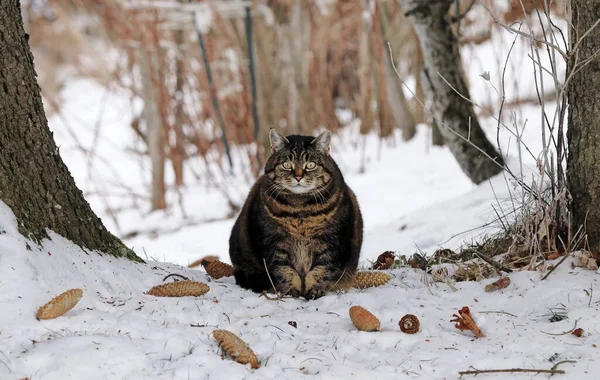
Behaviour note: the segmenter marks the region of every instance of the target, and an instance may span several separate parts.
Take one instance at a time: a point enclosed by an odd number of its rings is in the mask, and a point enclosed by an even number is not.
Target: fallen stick
[[[500,263],[485,255],[479,252],[475,251],[473,251],[477,257],[478,257],[486,262],[490,265],[497,269],[497,270],[506,272],[507,273],[511,273],[512,269],[508,268]]]
[[[547,369],[531,369],[515,368],[510,369],[497,369],[481,370],[477,370],[459,371],[459,376],[468,375],[476,375],[486,373],[537,373],[560,374],[565,374],[565,370]]]

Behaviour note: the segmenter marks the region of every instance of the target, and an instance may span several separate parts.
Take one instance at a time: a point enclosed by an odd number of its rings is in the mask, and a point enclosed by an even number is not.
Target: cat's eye
[[[292,163],[288,161],[289,162],[284,162],[282,165],[283,169],[287,170],[291,170],[292,167]]]
[[[305,168],[306,166],[306,170],[314,170],[316,167],[317,166],[315,162],[307,162]]]

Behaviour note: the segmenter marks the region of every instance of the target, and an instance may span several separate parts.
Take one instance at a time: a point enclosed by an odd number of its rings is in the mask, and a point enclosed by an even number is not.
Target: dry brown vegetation
[[[151,158],[151,197],[141,199],[153,209],[169,208],[166,194],[205,176],[220,189],[218,178],[229,172],[228,148],[238,147],[234,163],[249,181],[258,175],[268,147],[267,130],[275,126],[285,133],[311,133],[322,126],[334,131],[344,127],[336,113],[340,109],[350,110],[353,116],[361,120],[361,133],[375,132],[386,139],[394,128],[401,129],[403,139],[413,138],[416,123],[433,123],[431,116],[422,106],[427,104],[421,82],[423,56],[410,20],[397,1],[365,1],[295,2],[286,0],[218,1],[195,1],[190,3],[174,0],[155,2],[140,0],[49,0],[35,7],[24,5],[24,12],[43,92],[50,112],[61,113],[60,90],[68,78],[75,76],[92,78],[105,85],[128,89],[132,102],[141,98],[146,106],[130,123],[131,131],[144,148],[134,151],[137,155]],[[454,31],[462,45],[478,44],[489,40],[495,23],[478,2],[462,0],[450,9]],[[498,14],[506,24],[532,14],[536,8],[513,0],[510,5],[498,4]],[[244,4],[250,4],[256,96],[254,100]],[[388,41],[393,54],[396,67],[402,79],[414,79],[414,97],[397,77],[390,60]],[[201,173],[191,169],[195,178],[184,178],[189,160],[204,162],[207,169]],[[201,14],[200,26],[208,67],[200,48],[194,12]],[[168,164],[175,174],[174,183],[167,183],[164,172]],[[552,2],[553,12],[563,14],[564,2]],[[240,205],[223,189],[233,211]],[[252,106],[255,99],[258,124],[255,129]],[[207,77],[207,68],[212,72],[212,89]],[[483,104],[482,109],[494,108]]]

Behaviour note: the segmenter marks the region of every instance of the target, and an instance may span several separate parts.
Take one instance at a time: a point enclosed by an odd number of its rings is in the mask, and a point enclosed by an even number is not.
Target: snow
[[[568,260],[543,282],[539,272],[518,272],[510,274],[511,283],[508,288],[494,293],[484,292],[484,284],[493,281],[456,283],[456,293],[445,284],[425,282],[422,270],[403,268],[391,271],[392,280],[382,287],[329,295],[314,301],[290,299],[271,301],[236,286],[232,278],[211,281],[204,272],[161,262],[134,263],[84,251],[51,232],[51,240],[38,247],[18,234],[14,216],[5,204],[0,204],[0,286],[2,291],[0,305],[0,379],[65,379],[211,379],[299,379],[311,377],[322,379],[412,379],[458,379],[458,372],[470,369],[529,368],[550,369],[555,363],[570,360],[557,368],[567,372],[566,379],[595,379],[600,341],[599,297],[592,290],[598,287],[598,273],[579,268],[571,269]],[[210,292],[201,297],[163,298],[143,294],[169,273],[178,273],[209,284]],[[211,334],[214,329],[229,329],[248,343],[261,362],[261,368],[254,370],[223,357]],[[85,295],[75,307],[59,318],[39,321],[35,319],[36,309],[63,291],[77,287],[83,289]],[[352,305],[362,305],[381,320],[381,332],[362,332],[353,327],[347,312]],[[469,332],[461,332],[449,321],[462,306],[468,306],[486,337],[477,339]],[[408,313],[416,315],[421,322],[421,330],[415,335],[403,334],[398,327],[399,318]],[[571,334],[555,335],[572,329],[575,324],[586,332],[580,339]],[[550,322],[552,308],[557,313],[565,313],[569,318],[559,322]],[[511,379],[531,378],[531,374],[510,374]],[[486,378],[506,378],[506,375],[486,375]]]
[[[228,262],[228,238],[234,219],[227,206],[228,200],[241,205],[253,181],[242,173],[247,146],[233,149],[236,171],[233,175],[221,171],[214,159],[209,165],[200,160],[190,160],[185,172],[186,184],[179,195],[169,187],[167,211],[148,212],[149,161],[135,152],[144,149],[129,125],[142,108],[141,102],[126,91],[102,87],[90,80],[73,78],[61,93],[62,111],[48,118],[63,159],[91,205],[109,229],[147,261],[143,265],[83,250],[50,231],[51,239],[38,246],[19,235],[13,212],[0,203],[0,379],[248,379],[415,379],[457,379],[459,371],[471,369],[532,368],[549,369],[556,365],[567,373],[559,378],[597,379],[600,338],[600,296],[596,295],[598,273],[580,268],[572,269],[568,258],[544,281],[542,272],[528,271],[510,273],[511,284],[505,289],[487,294],[483,287],[494,280],[455,283],[456,292],[444,283],[435,283],[419,269],[405,268],[390,270],[391,281],[382,287],[328,295],[315,301],[289,299],[272,301],[236,286],[232,277],[212,281],[203,270],[186,268],[188,263],[209,254]],[[413,140],[403,143],[399,133],[382,141],[375,135],[359,136],[357,121],[344,118],[349,126],[332,140],[332,154],[358,198],[365,224],[361,264],[363,268],[388,249],[407,256],[419,251],[430,253],[439,248],[455,248],[497,230],[496,211],[511,213],[518,191],[509,175],[499,175],[477,186],[468,181],[447,148],[430,146],[430,128],[420,125]],[[497,113],[501,91],[508,101],[534,95],[530,46],[518,40],[507,63],[505,92],[501,84],[504,61],[514,37],[506,33],[494,33],[494,39],[479,46],[464,46],[462,53],[473,99]],[[504,111],[498,138],[511,169],[527,182],[540,181],[536,164],[543,146],[540,135],[541,107],[522,105]],[[231,330],[249,344],[262,363],[256,371],[225,358],[210,333],[217,328]],[[209,284],[210,292],[201,297],[159,298],[144,294],[172,272]],[[37,309],[60,293],[75,287],[83,289],[83,299],[70,311],[55,320],[35,320]],[[373,333],[357,331],[347,313],[352,305],[361,305],[379,317],[383,331]],[[469,332],[460,332],[450,321],[461,307],[468,306],[486,337],[477,339]],[[402,333],[397,326],[401,316],[410,313],[420,318],[421,330],[412,336]],[[490,140],[495,142],[498,122],[479,110],[482,125]],[[526,379],[548,375],[516,374],[478,375],[485,379]],[[534,155],[520,154],[514,133],[518,133]],[[575,324],[586,331],[580,338],[568,333]],[[565,313],[567,320],[550,322],[551,313]],[[167,166],[167,183],[172,183],[173,171]],[[546,103],[546,110],[551,116],[556,105]],[[479,75],[489,70],[489,82]]]

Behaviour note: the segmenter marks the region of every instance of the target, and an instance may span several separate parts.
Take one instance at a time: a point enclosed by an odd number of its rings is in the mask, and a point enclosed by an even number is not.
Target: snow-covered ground
[[[315,301],[293,300],[271,301],[236,286],[231,277],[211,282],[204,272],[161,262],[136,264],[123,260],[86,253],[56,234],[40,248],[26,249],[26,240],[18,234],[14,217],[5,204],[0,204],[0,360],[0,378],[8,380],[25,378],[45,380],[84,379],[391,379],[457,379],[459,370],[480,369],[532,368],[546,370],[563,361],[557,368],[567,373],[556,378],[597,379],[600,339],[600,296],[596,293],[598,274],[581,268],[571,270],[568,260],[543,282],[539,272],[510,273],[511,285],[495,293],[486,293],[481,282],[456,283],[457,292],[438,282],[427,286],[421,270],[404,268],[391,271],[392,280],[384,287],[328,295]],[[201,297],[161,298],[143,294],[169,273],[178,273],[209,284],[210,292]],[[225,358],[211,334],[214,329],[227,329],[237,334],[253,348],[262,366],[254,370]],[[84,296],[74,308],[56,320],[35,320],[36,309],[69,288],[82,288]],[[362,305],[381,320],[381,332],[360,332],[352,324],[347,310],[354,305]],[[468,306],[485,336],[476,340],[469,331],[461,332],[449,321],[462,306]],[[420,318],[421,328],[417,334],[407,335],[399,331],[398,320],[408,312]],[[487,379],[530,379],[549,375],[513,374],[479,375]],[[581,338],[568,333],[576,325],[585,330]],[[549,322],[554,312],[569,317],[559,322]]]

